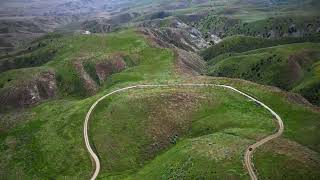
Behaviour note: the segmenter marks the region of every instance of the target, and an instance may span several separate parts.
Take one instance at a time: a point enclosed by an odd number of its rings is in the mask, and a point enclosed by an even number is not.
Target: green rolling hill
[[[217,57],[209,61],[211,68],[209,68],[209,74],[213,76],[218,76],[238,78],[242,78],[264,84],[276,86],[286,90],[300,93],[310,101],[315,104],[319,104],[319,88],[318,61],[320,57],[318,51],[320,47],[318,43],[297,43],[295,44],[288,44],[259,49],[243,52],[217,56]]]
[[[86,179],[90,177],[91,171],[90,158],[85,149],[82,134],[82,127],[85,114],[93,102],[99,97],[112,90],[132,84],[165,83],[186,82],[228,84],[240,89],[267,103],[281,115],[286,126],[285,133],[280,140],[284,142],[281,147],[272,148],[274,143],[269,143],[255,154],[254,163],[261,176],[273,178],[318,177],[319,158],[318,133],[320,113],[308,104],[298,95],[241,80],[222,78],[199,77],[187,78],[176,71],[177,61],[172,50],[150,46],[149,41],[134,31],[130,30],[104,36],[98,35],[63,37],[43,40],[49,44],[29,53],[62,46],[50,61],[38,67],[31,67],[12,70],[1,73],[1,81],[3,85],[1,92],[10,87],[17,89],[22,82],[28,83],[42,71],[53,71],[57,79],[57,92],[55,96],[43,99],[32,106],[12,112],[11,108],[2,110],[1,123],[1,166],[0,171],[3,177],[10,179],[36,179],[67,178]],[[243,152],[246,147],[260,138],[274,132],[275,126],[270,115],[263,109],[239,95],[233,93],[229,90],[218,88],[157,88],[148,90],[134,90],[113,96],[103,101],[94,112],[90,126],[90,139],[102,163],[100,179],[131,179],[158,178],[226,178],[247,179],[248,175],[242,164]],[[95,95],[89,97],[85,84],[86,78],[82,78],[73,62],[82,60],[83,64],[100,62],[113,53],[121,54],[127,66],[123,71],[115,72],[105,80],[96,84],[98,88]],[[94,68],[89,71],[84,69],[94,82]],[[270,157],[278,162],[276,171]],[[307,44],[292,45],[310,47],[315,44]],[[292,173],[296,168],[300,168],[297,173]],[[84,90],[80,94],[79,87]],[[8,82],[9,77],[13,80]],[[130,52],[131,56],[126,57]]]
[[[259,179],[320,179],[320,39],[319,35],[320,23],[318,8],[320,4],[315,0],[300,1],[296,0],[196,0],[164,1],[154,0],[132,1],[125,0],[109,1],[90,0],[31,2],[16,0],[0,2],[0,91],[0,179],[42,179],[90,179],[95,167],[86,147],[83,134],[85,117],[93,103],[103,96],[118,89],[141,84],[167,85],[172,84],[215,84],[232,86],[266,104],[283,119],[284,129],[283,135],[263,145],[254,152],[252,159],[255,173]],[[132,89],[114,94],[101,101],[91,113],[88,132],[90,142],[101,163],[101,168],[97,179],[128,179],[132,180],[151,179],[250,179],[244,158],[249,146],[275,133],[278,127],[276,117],[259,104],[229,89],[220,87],[172,86]],[[14,46],[20,39],[27,40],[18,47]],[[37,25],[39,32],[35,32],[33,24]]]

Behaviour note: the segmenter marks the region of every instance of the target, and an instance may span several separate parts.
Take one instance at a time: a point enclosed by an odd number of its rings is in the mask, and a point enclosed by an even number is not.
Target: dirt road
[[[252,180],[258,180],[254,170],[252,160],[252,156],[255,149],[267,142],[280,136],[281,136],[284,130],[284,125],[279,115],[266,105],[258,100],[245,93],[240,91],[233,87],[225,85],[211,84],[170,84],[168,85],[139,85],[131,86],[113,91],[105,95],[96,101],[91,107],[87,113],[84,124],[84,129],[83,129],[85,144],[88,151],[91,157],[95,164],[95,170],[90,180],[95,180],[100,172],[100,162],[98,157],[92,149],[89,141],[88,132],[88,126],[91,114],[95,108],[98,104],[100,102],[109,96],[113,95],[113,94],[131,89],[138,88],[146,88],[167,87],[220,87],[224,88],[229,89],[242,95],[259,104],[270,112],[277,120],[279,127],[278,131],[276,133],[269,136],[249,146],[245,153],[244,160],[245,165],[247,169]]]

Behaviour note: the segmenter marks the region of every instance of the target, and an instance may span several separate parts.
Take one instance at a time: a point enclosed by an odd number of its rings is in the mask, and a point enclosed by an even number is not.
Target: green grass
[[[301,94],[304,96],[312,102],[320,102],[320,84],[319,80],[320,78],[320,62],[318,59],[317,62],[313,64],[309,71],[298,86],[294,87],[295,88],[291,91],[296,92]]]
[[[2,165],[0,169],[1,177],[6,177],[6,179],[40,179],[65,178],[86,179],[90,176],[91,166],[90,159],[84,147],[82,133],[82,128],[83,118],[86,112],[97,96],[81,100],[80,97],[85,95],[82,83],[73,67],[72,62],[79,58],[87,59],[89,63],[97,62],[114,53],[137,54],[131,58],[127,54],[125,60],[133,65],[120,74],[115,74],[102,86],[102,92],[108,91],[112,86],[143,81],[154,81],[161,82],[173,77],[173,53],[171,50],[154,48],[149,46],[142,36],[137,34],[132,30],[107,35],[75,36],[58,38],[53,44],[52,43],[43,48],[51,48],[51,46],[57,46],[62,47],[56,55],[50,62],[38,67],[17,69],[7,71],[1,74],[0,78],[1,88],[13,87],[17,87],[23,83],[31,80],[44,70],[50,69],[56,72],[60,94],[57,100],[51,100],[35,107],[26,109],[26,113],[30,113],[34,116],[19,116],[15,118],[13,113],[7,113],[7,118],[15,121],[4,128],[0,128],[1,138],[1,155],[0,160]],[[1,119],[1,124],[6,124],[5,120]],[[89,73],[91,68],[86,68]]]
[[[291,44],[259,49],[245,52],[219,56],[209,62],[211,66],[209,69],[209,74],[213,76],[219,76],[245,79],[263,84],[276,86],[286,90],[292,90],[295,92],[299,92],[311,101],[312,103],[319,104],[317,97],[318,91],[318,80],[316,71],[318,66],[315,64],[318,62],[319,56],[318,51],[320,47],[318,43],[300,43],[296,44]],[[305,93],[308,89],[310,93]]]
[[[294,43],[313,42],[319,42],[320,40],[320,39],[319,35],[312,35],[314,36],[300,37],[289,37],[278,39],[275,40],[249,36],[233,36],[225,38],[224,38],[222,42],[202,51],[201,56],[210,63],[216,63],[216,61],[211,59],[213,59],[220,55],[228,53],[239,53],[251,50],[262,48],[270,47],[274,46]],[[212,60],[212,62],[209,61]]]
[[[272,87],[264,87],[258,84],[248,83],[247,86],[242,86],[245,82],[242,80],[234,81],[236,80],[226,79],[221,80],[208,80],[205,82],[211,83],[215,83],[228,84],[233,86],[257,98],[266,104],[278,113],[283,120],[285,126],[284,137],[295,141],[319,153],[320,151],[319,146],[320,140],[316,137],[319,136],[317,129],[320,127],[319,115],[319,111],[316,110],[303,104],[297,99],[293,99],[291,95],[279,90]]]
[[[316,158],[320,159],[319,153],[320,151],[319,146],[320,142],[318,138],[319,134],[317,129],[320,127],[319,115],[320,116],[319,111],[313,110],[304,104],[299,104],[299,101],[295,101],[287,94],[281,91],[279,91],[271,87],[269,88],[263,87],[259,85],[250,83],[245,86],[243,80],[236,81],[227,79],[221,80],[207,80],[206,83],[216,83],[229,84],[257,98],[266,104],[278,113],[283,120],[285,125],[285,129],[283,137],[297,142],[306,148],[316,152]],[[294,148],[289,145],[286,151],[279,155],[278,153],[265,151],[255,153],[254,158],[255,166],[257,169],[261,178],[267,178],[276,179],[282,177],[291,177],[294,179],[295,173],[299,178],[302,174],[309,179],[319,179],[319,174],[317,170],[319,167],[319,160],[313,162],[317,165],[307,165],[303,162],[294,160],[295,158],[299,158],[299,156],[292,158],[289,152],[294,151]],[[263,145],[260,149],[264,149]],[[301,156],[305,158],[305,155]],[[276,159],[278,156],[280,159]],[[282,156],[284,160],[281,160]],[[296,172],[292,170],[298,170]]]
[[[307,13],[296,12],[297,14],[294,13],[294,11],[288,14],[266,14],[262,9],[255,11],[251,13],[243,9],[245,16],[251,16],[254,18],[247,18],[242,16],[234,15],[227,15],[223,14],[211,13],[198,22],[194,24],[202,33],[207,34],[207,33],[211,34],[212,33],[222,38],[236,35],[240,35],[267,38],[276,39],[284,37],[301,37],[310,35],[317,34],[319,15],[316,13]]]
[[[140,91],[127,93],[108,99],[101,104],[95,113],[91,132],[95,132],[92,136],[96,148],[102,161],[109,168],[101,175],[102,179],[142,179],[148,176],[152,179],[163,178],[174,178],[178,179],[183,177],[225,178],[233,177],[234,178],[247,179],[246,171],[242,167],[243,148],[248,144],[272,132],[274,127],[269,114],[259,107],[249,102],[243,101],[241,97],[222,89],[216,89],[210,90],[206,89],[199,91],[213,98],[207,102],[202,102],[200,107],[193,112],[192,123],[185,133],[179,136],[176,146],[171,145],[169,151],[159,151],[160,155],[150,161],[140,161],[151,155],[145,153],[145,149],[150,140],[146,134],[148,126],[148,112],[155,106],[169,113],[161,104],[164,98],[157,100],[155,92],[163,94],[167,91],[151,91],[151,98],[147,90],[141,96]],[[285,125],[285,132],[284,137],[300,143],[305,146],[319,153],[318,129],[320,125],[318,119],[320,114],[300,104],[290,102],[284,93],[241,81],[227,80],[216,80],[206,81],[206,82],[230,84],[260,99],[277,112],[283,118]],[[229,142],[237,147],[238,151],[231,158],[226,160],[219,152],[228,149],[229,145],[224,147]],[[286,161],[277,161],[277,165],[282,174],[288,174],[297,166],[291,165]],[[257,168],[262,169],[272,166],[272,162],[268,160],[267,153],[255,158],[259,162],[266,161]],[[309,177],[318,177],[316,168],[302,167],[300,171]],[[210,152],[214,153],[213,159],[208,158],[209,144],[217,145]],[[268,176],[261,176],[274,178],[279,176],[268,171]],[[129,166],[130,168],[119,172],[119,168]],[[219,163],[219,158],[223,159],[223,164]],[[192,148],[196,144],[202,147]],[[166,106],[171,103],[165,102]],[[162,124],[171,124],[167,122]],[[133,109],[129,107],[137,107]]]
[[[16,86],[23,85],[23,81],[30,79],[32,79],[41,72],[47,70],[47,68],[41,67],[39,68],[28,68],[16,70],[6,71],[8,72],[1,73],[0,80],[0,90],[3,88],[12,87]]]
[[[222,133],[217,133],[195,138],[187,139],[180,142],[168,151],[162,154],[141,170],[136,174],[126,179],[143,179],[146,177],[153,179],[224,179],[232,178],[239,179],[247,179],[248,177],[245,172],[241,163],[244,149],[244,147],[250,143],[250,141],[239,137]]]
[[[316,152],[316,156],[319,157],[319,121],[320,113],[289,98],[289,94],[281,91],[244,81],[221,78],[191,78],[185,79],[174,73],[174,55],[171,50],[150,47],[143,37],[131,30],[105,35],[60,37],[43,49],[54,46],[62,47],[51,61],[39,67],[17,69],[1,73],[0,82],[5,86],[13,86],[31,78],[42,70],[53,69],[57,74],[60,93],[58,97],[22,111],[23,115],[17,117],[18,111],[5,113],[5,118],[17,121],[0,128],[0,176],[6,179],[89,179],[92,172],[92,163],[83,143],[83,123],[86,112],[99,97],[118,88],[135,84],[188,82],[226,84],[234,86],[256,97],[280,114],[285,124],[284,138],[294,141]],[[100,179],[178,179],[187,178],[224,179],[229,178],[248,179],[248,175],[243,165],[243,151],[248,145],[265,136],[274,132],[275,125],[269,112],[245,98],[227,89],[219,88],[153,88],[146,90],[132,90],[114,95],[101,102],[92,114],[89,133],[94,149],[98,154],[102,164]],[[131,64],[125,71],[112,75],[109,80],[101,85],[100,90],[94,97],[82,97],[82,84],[71,63],[77,59],[85,59],[88,64],[87,70],[93,78],[92,63],[100,62],[114,53],[123,53],[126,57],[125,62],[139,62]],[[268,160],[268,152],[259,153],[254,159],[263,178],[267,174],[273,178],[280,177],[269,172],[272,162]],[[312,43],[296,45],[286,49],[264,49],[240,54],[248,57],[251,53],[273,52],[274,51],[286,54],[301,48],[314,45]],[[296,167],[285,161],[277,160],[277,167],[285,174]],[[317,168],[309,168],[302,162],[301,171],[309,177],[318,177]],[[317,73],[318,66],[314,65],[312,73]],[[1,124],[5,121],[0,117]],[[15,80],[8,81],[11,77]]]
[[[232,177],[246,177],[246,173],[241,163],[243,151],[249,143],[254,141],[258,133],[269,134],[275,128],[270,114],[260,107],[229,91],[217,88],[209,89],[178,89],[169,90],[164,89],[142,90],[134,90],[108,98],[99,104],[92,117],[91,136],[102,163],[102,177],[111,178],[121,178],[129,174],[128,178],[139,179],[145,177],[155,178],[162,177],[166,179],[180,172],[182,176],[193,178],[200,177],[200,173],[207,178],[219,177],[223,178]],[[170,108],[177,103],[174,97],[182,93],[190,94],[199,101],[181,102],[176,105],[187,107]],[[187,167],[186,172],[178,168],[185,160],[191,158],[195,166]],[[241,128],[254,129],[243,134]],[[226,164],[220,167],[218,162],[228,160]],[[210,172],[217,168],[217,174]],[[229,145],[239,140],[239,144]],[[214,145],[210,151],[210,141]],[[230,137],[226,144],[221,143]],[[169,151],[164,151],[167,147],[171,147]],[[203,148],[192,146],[205,146]],[[229,170],[233,166],[234,171]],[[229,152],[232,157],[228,158]],[[158,134],[150,131],[161,133]],[[156,156],[161,153],[160,157]]]
[[[318,166],[313,164],[315,162],[311,162],[307,165],[298,160],[294,157],[286,155],[276,153],[268,151],[267,152],[263,152],[260,150],[255,153],[255,162],[258,172],[259,170],[259,175],[265,179],[290,179],[297,180],[306,178],[309,179],[317,179],[320,177],[320,173],[317,170]],[[314,174],[310,174],[310,172],[314,172]],[[259,168],[262,167],[264,168]]]
[[[120,179],[124,178],[139,179],[146,177],[180,178],[185,176],[190,177],[225,178],[234,178],[247,179],[247,174],[242,165],[243,150],[246,146],[262,136],[272,133],[275,126],[272,122],[272,116],[262,108],[229,90],[217,88],[211,89],[176,89],[134,90],[112,96],[101,103],[94,112],[90,126],[90,136],[102,162],[103,167],[101,177]],[[82,123],[86,112],[97,96],[83,100],[58,100],[42,104],[32,109],[34,117],[0,136],[1,150],[1,164],[5,164],[0,171],[8,179],[22,178],[27,179],[73,178],[80,179],[85,179],[90,176],[91,164],[82,139]],[[258,98],[276,110],[284,120],[285,126],[285,137],[291,139],[319,152],[318,143],[319,114],[299,104],[288,102],[284,94],[253,84],[240,81],[219,79],[213,79],[205,82],[230,84]],[[152,141],[148,130],[157,119],[161,119],[163,126],[171,127],[175,123],[179,133],[178,138],[171,136],[169,145],[156,151],[145,151]],[[183,107],[174,109],[169,106],[177,104],[175,98],[168,99],[164,94],[173,95],[178,93],[191,94],[200,99],[195,107],[193,101],[191,110]],[[260,165],[258,169],[263,169],[273,162]],[[278,162],[279,168],[285,168],[286,163]],[[316,171],[308,171],[307,175],[316,175]],[[164,116],[164,118],[152,118],[153,113],[159,117]],[[170,112],[167,116],[160,112]],[[212,154],[208,154],[207,149],[211,149]],[[226,153],[231,156],[226,160]],[[185,116],[186,111],[191,114]],[[162,111],[157,113],[158,108]]]
[[[84,117],[91,104],[100,97],[118,88],[136,84],[149,84],[185,82],[226,84],[234,86],[267,104],[281,116],[285,125],[284,139],[298,143],[309,151],[303,151],[297,157],[314,152],[315,159],[319,159],[320,112],[304,104],[291,94],[271,88],[241,80],[206,77],[198,78],[194,77],[182,78],[174,72],[174,54],[172,50],[151,47],[144,38],[131,29],[106,35],[96,34],[88,36],[52,34],[33,42],[26,50],[0,57],[1,68],[0,81],[0,90],[9,87],[17,87],[34,78],[43,71],[51,70],[56,72],[59,91],[58,97],[20,111],[5,112],[0,118],[0,177],[6,179],[89,179],[92,173],[92,164],[83,142],[83,125]],[[265,136],[274,132],[276,126],[270,113],[251,101],[227,89],[217,88],[153,88],[148,90],[133,90],[113,95],[100,103],[94,112],[90,124],[90,140],[102,163],[99,179],[249,179],[248,173],[243,165],[243,153],[248,146]],[[190,6],[179,10],[169,11],[173,15],[183,15],[191,13],[211,11],[212,15],[195,24],[204,33],[212,32],[220,36],[245,35],[227,38],[221,43],[205,51],[204,55],[211,66],[210,74],[248,79],[259,83],[275,85],[300,93],[315,102],[319,101],[319,59],[317,53],[302,54],[306,61],[313,63],[300,64],[304,76],[293,83],[288,75],[287,63],[288,56],[307,51],[317,52],[320,47],[318,43],[308,43],[288,45],[283,44],[311,41],[317,41],[317,38],[284,38],[277,40],[270,40],[246,36],[272,37],[268,32],[280,28],[275,37],[282,37],[291,25],[295,23],[298,30],[304,29],[309,24],[313,24],[310,34],[314,33],[317,16],[317,6],[310,6],[308,13],[300,11],[306,6],[297,7],[297,1],[281,1],[272,6],[266,6],[257,2],[251,6],[233,1],[221,0],[198,5],[192,1],[188,2]],[[310,166],[309,162],[297,161],[291,154],[295,147],[289,146],[286,152],[269,151],[263,146],[254,155],[254,162],[260,179],[303,179],[319,179],[319,160]],[[115,54],[122,54],[128,68],[121,72],[110,76],[106,82],[100,83],[94,68],[96,63],[104,62]],[[96,96],[89,96],[73,65],[76,60],[82,60],[85,71],[101,86]],[[157,7],[144,8],[152,2],[144,0],[134,5],[129,11],[146,12],[146,18]],[[167,5],[178,3],[174,1],[152,1],[153,5],[160,3]],[[170,17],[161,21],[160,26],[167,26],[170,21]],[[301,17],[291,16],[301,12]],[[143,20],[143,16],[135,20]],[[275,11],[270,9],[277,7]]]
[[[82,35],[67,36],[54,39],[53,41],[49,40],[39,42],[47,45],[34,51],[27,55],[19,55],[17,58],[28,56],[35,57],[40,53],[54,50],[57,51],[52,58],[50,55],[50,61],[46,63],[38,60],[36,64],[44,68],[48,68],[52,69],[56,72],[60,93],[61,95],[66,96],[70,95],[80,97],[87,96],[87,93],[80,78],[73,65],[74,61],[79,60],[83,61],[85,68],[94,80],[97,80],[97,75],[92,69],[94,64],[107,59],[105,58],[115,53],[118,53],[126,55],[129,67],[120,75],[116,75],[108,80],[110,85],[120,82],[128,82],[146,80],[157,80],[155,81],[166,80],[172,76],[172,66],[173,52],[169,50],[150,47],[141,35],[137,35],[132,29],[106,35],[92,35],[88,36]],[[17,69],[12,72],[8,71],[1,74],[15,74],[21,71],[20,75],[27,70],[21,69]],[[139,66],[130,61],[129,55],[134,55],[139,58],[137,60]],[[15,78],[15,81],[26,81],[21,75],[20,78]],[[6,86],[5,81],[0,81],[2,86]],[[25,61],[29,64],[30,59],[26,58]],[[20,68],[20,66],[16,66],[15,68]],[[44,56],[49,55],[45,53]]]
[[[45,179],[69,177],[88,177],[91,169],[90,164],[90,160],[84,148],[81,135],[82,131],[82,120],[91,101],[79,102],[64,100],[58,100],[43,104],[31,110],[34,115],[31,120],[26,123],[23,122],[15,128],[1,136],[1,144],[2,150],[1,162],[2,166],[0,171],[3,177],[7,179]],[[11,146],[9,139],[12,139]]]

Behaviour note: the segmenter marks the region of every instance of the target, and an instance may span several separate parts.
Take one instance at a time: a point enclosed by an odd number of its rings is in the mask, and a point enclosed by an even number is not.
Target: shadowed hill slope
[[[299,43],[295,44],[289,44],[267,48],[258,49],[241,53],[238,53],[221,55],[209,61],[210,66],[209,70],[209,74],[213,76],[219,76],[237,78],[241,78],[257,82],[264,84],[276,86],[286,90],[300,93],[312,103],[319,105],[319,83],[318,64],[320,57],[319,51],[320,47],[318,43]]]

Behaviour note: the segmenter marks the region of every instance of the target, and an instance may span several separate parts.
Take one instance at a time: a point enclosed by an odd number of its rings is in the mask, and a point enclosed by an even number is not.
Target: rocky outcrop
[[[206,62],[199,56],[195,53],[187,51],[181,48],[179,48],[169,43],[170,41],[164,37],[163,37],[154,29],[145,28],[141,28],[140,27],[139,32],[145,36],[145,38],[149,39],[149,43],[154,46],[159,48],[170,48],[174,50],[175,54],[175,67],[176,71],[178,74],[182,74],[188,76],[196,76],[200,75],[205,74],[206,70]]]
[[[121,55],[116,55],[112,57],[111,60],[109,60],[105,62],[101,62],[96,64],[96,72],[100,82],[104,82],[109,76],[115,73],[118,73],[126,69],[126,64]]]
[[[40,73],[37,75],[32,79],[24,82],[20,84],[14,85],[0,90],[0,102],[2,106],[3,107],[7,106],[14,107],[26,107],[37,104],[38,103],[42,101],[56,96],[57,92],[57,88],[56,79],[55,73],[52,71],[48,71]]]
[[[91,31],[89,32],[98,33],[105,33],[113,31],[111,23],[106,19],[93,19],[95,20],[90,20],[86,21],[81,24],[81,29]]]
[[[73,62],[74,67],[81,81],[82,85],[83,89],[84,88],[87,95],[92,95],[96,94],[99,89],[99,85],[103,83],[106,80],[113,74],[118,73],[126,69],[127,65],[122,55],[120,54],[114,54],[109,57],[103,60],[101,60],[97,62],[93,62],[87,61],[87,63],[85,59],[79,59]]]
[[[187,51],[196,52],[203,48],[208,47],[208,46],[207,42],[203,39],[201,35],[198,31],[194,29],[190,29],[189,31],[183,29],[175,28],[167,28],[163,29],[153,29],[153,31],[160,40],[170,43],[179,48],[183,49]]]
[[[98,89],[98,87],[96,83],[88,73],[86,72],[82,63],[80,60],[76,60],[78,61],[74,61],[74,66],[83,84],[83,86],[86,90],[88,94],[92,95],[96,93]]]
[[[184,50],[176,48],[175,50],[176,58],[176,69],[179,74],[189,75],[193,76],[197,76],[202,75],[206,73],[206,63],[201,57],[194,53],[188,52]]]
[[[154,36],[163,41],[173,45],[181,49],[192,52],[196,52],[204,48],[210,47],[209,46],[209,44],[204,38],[199,30],[184,23],[178,19],[174,18],[172,19],[167,20],[165,21],[170,21],[167,27],[164,27],[160,28],[158,27],[162,25],[161,21],[163,20],[147,21],[143,22],[140,26],[149,28],[153,35]]]
[[[145,37],[153,47],[162,48],[174,48],[174,45],[171,44],[161,39],[156,31],[153,30],[155,29],[145,28],[139,28],[138,30],[138,34],[139,33],[145,36]]]

